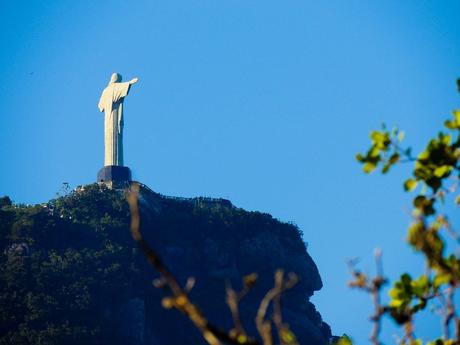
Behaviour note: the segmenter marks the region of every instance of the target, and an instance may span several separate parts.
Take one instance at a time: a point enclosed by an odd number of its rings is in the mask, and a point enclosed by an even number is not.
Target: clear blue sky
[[[324,288],[312,298],[335,334],[348,333],[360,344],[366,344],[370,328],[367,316],[372,308],[367,296],[346,287],[348,275],[344,259],[357,256],[363,258],[362,267],[372,272],[372,251],[377,245],[383,249],[386,273],[393,279],[403,270],[423,272],[421,261],[404,244],[410,198],[400,187],[408,169],[385,176],[364,176],[353,156],[367,146],[369,131],[384,122],[406,129],[408,141],[418,148],[436,131],[452,109],[460,104],[454,81],[460,74],[460,3],[456,1],[265,1],[246,0],[192,1],[81,1],[0,1],[0,157],[0,194],[10,195],[15,202],[38,203],[53,197],[64,181],[74,186],[93,182],[103,163],[103,116],[97,110],[97,101],[112,72],[120,72],[124,78],[140,77],[125,104],[125,163],[130,166],[136,179],[165,194],[181,196],[208,196],[229,198],[236,206],[270,213],[282,220],[295,222],[302,228],[307,246],[322,275]],[[417,330],[422,337],[435,336],[439,324],[426,317]],[[385,341],[392,343],[393,328],[387,321]]]

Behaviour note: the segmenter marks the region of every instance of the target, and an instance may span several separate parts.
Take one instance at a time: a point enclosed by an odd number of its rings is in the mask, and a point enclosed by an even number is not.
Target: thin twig
[[[253,273],[248,275],[243,278],[243,289],[239,292],[237,292],[228,284],[226,288],[226,302],[230,310],[234,324],[234,328],[230,331],[230,335],[241,342],[247,339],[248,337],[247,333],[242,324],[239,311],[239,305],[241,301],[248,293],[252,288],[257,279],[257,274]],[[254,339],[248,338],[252,341]]]
[[[381,304],[381,298],[380,296],[382,287],[386,284],[387,281],[383,274],[383,267],[381,258],[382,254],[380,249],[376,249],[374,253],[376,265],[376,276],[371,280],[369,280],[368,276],[359,271],[355,268],[356,260],[348,260],[348,266],[350,271],[355,280],[349,281],[349,287],[356,288],[363,290],[371,295],[374,307],[374,312],[370,319],[373,324],[370,340],[373,345],[380,345],[379,337],[381,330],[381,326],[382,318],[385,312],[385,308]]]
[[[266,319],[266,314],[270,303],[285,291],[292,288],[298,281],[298,277],[294,273],[290,273],[287,280],[284,282],[284,272],[278,269],[275,273],[275,287],[269,290],[262,300],[259,307],[256,318],[256,326],[264,345],[273,345],[273,341],[271,321]],[[275,311],[274,320],[276,320],[275,327],[278,322],[278,326],[277,330],[281,341],[282,338],[281,315],[280,305],[275,306]]]

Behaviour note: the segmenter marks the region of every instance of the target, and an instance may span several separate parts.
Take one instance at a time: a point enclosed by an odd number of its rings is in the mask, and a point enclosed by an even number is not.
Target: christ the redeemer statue
[[[104,127],[104,135],[105,151],[104,166],[123,166],[123,104],[124,98],[128,95],[131,85],[135,84],[138,80],[138,78],[134,78],[128,82],[121,82],[122,76],[117,73],[113,73],[109,83],[102,93],[98,106],[100,112],[105,112]]]
[[[98,183],[104,183],[110,188],[122,188],[126,187],[126,183],[131,181],[131,172],[129,168],[124,166],[123,157],[123,101],[128,94],[131,86],[137,82],[137,77],[127,82],[121,82],[122,76],[117,73],[113,73],[109,83],[102,93],[98,106],[99,110],[105,113],[104,124],[104,144],[105,148],[104,167],[98,172],[97,179]]]

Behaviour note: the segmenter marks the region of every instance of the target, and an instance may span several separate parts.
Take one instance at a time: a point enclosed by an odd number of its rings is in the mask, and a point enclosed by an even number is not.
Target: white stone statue
[[[123,104],[124,98],[128,95],[131,85],[135,84],[138,80],[138,78],[134,78],[128,82],[121,82],[122,76],[117,73],[113,73],[107,87],[103,91],[98,106],[100,112],[105,112],[104,128],[105,140],[105,153],[104,166],[123,166],[123,144],[122,140],[123,134]]]

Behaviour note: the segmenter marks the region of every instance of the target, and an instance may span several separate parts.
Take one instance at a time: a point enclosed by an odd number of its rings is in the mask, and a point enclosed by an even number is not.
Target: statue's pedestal
[[[104,166],[98,173],[97,178],[97,182],[106,184],[110,188],[123,188],[127,186],[131,180],[131,172],[129,168],[122,166]]]

